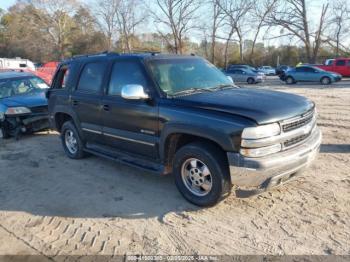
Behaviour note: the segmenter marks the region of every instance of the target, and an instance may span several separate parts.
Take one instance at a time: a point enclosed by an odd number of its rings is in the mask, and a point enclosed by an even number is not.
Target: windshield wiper
[[[215,90],[222,90],[228,88],[237,88],[237,86],[233,84],[221,84],[219,85],[218,85],[214,87],[210,88],[212,89]]]
[[[177,96],[185,94],[189,94],[197,92],[203,92],[203,91],[207,92],[211,92],[213,91],[212,88],[192,88],[188,89],[176,92],[173,94],[171,95],[173,96]]]

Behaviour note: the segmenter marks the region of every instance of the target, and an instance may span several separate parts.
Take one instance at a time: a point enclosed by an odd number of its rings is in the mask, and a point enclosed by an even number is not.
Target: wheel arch
[[[59,132],[60,132],[63,124],[67,121],[72,121],[75,126],[76,127],[79,134],[80,135],[82,136],[82,133],[79,127],[80,122],[74,111],[71,110],[64,107],[58,107],[54,113],[53,114],[55,129]]]
[[[164,132],[160,140],[160,145],[159,149],[160,157],[165,167],[165,173],[167,174],[172,172],[173,164],[173,160],[176,152],[182,147],[193,142],[199,142],[211,145],[221,152],[224,158],[226,163],[228,164],[226,153],[227,149],[224,145],[228,145],[229,142],[227,140],[223,135],[218,134],[215,136],[210,134],[210,132],[206,133],[200,132],[192,127],[187,129],[181,128],[173,128],[167,132]],[[191,132],[187,131],[191,129]]]

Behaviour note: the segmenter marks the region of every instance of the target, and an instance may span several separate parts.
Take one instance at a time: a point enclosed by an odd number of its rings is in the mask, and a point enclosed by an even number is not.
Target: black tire
[[[296,82],[293,77],[289,76],[287,77],[286,78],[286,83],[290,85],[291,84],[295,84]]]
[[[255,82],[255,80],[254,79],[250,77],[250,78],[247,79],[247,83],[250,84],[254,84]]]
[[[328,77],[323,77],[320,82],[321,82],[322,85],[327,85],[331,84],[331,79]]]
[[[68,157],[74,159],[80,159],[85,157],[84,146],[83,142],[78,133],[75,126],[72,121],[68,121],[63,124],[63,125],[61,129],[61,141],[65,152]],[[66,137],[68,133],[73,135],[76,141],[76,151],[73,151],[69,149],[69,147],[66,142]]]
[[[211,206],[215,204],[223,198],[229,195],[232,187],[229,174],[229,170],[226,155],[214,146],[206,143],[195,142],[184,146],[176,152],[174,162],[174,173],[176,186],[185,199],[198,206]],[[187,186],[182,174],[185,163],[192,159],[196,159],[205,164],[209,170],[211,185],[211,189],[203,196],[199,196],[193,193]],[[191,182],[189,178],[187,181]]]

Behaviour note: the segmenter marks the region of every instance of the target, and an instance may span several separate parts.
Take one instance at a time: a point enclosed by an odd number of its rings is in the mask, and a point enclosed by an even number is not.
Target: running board
[[[84,149],[86,152],[115,161],[116,162],[141,169],[152,173],[160,175],[164,173],[164,167],[163,165],[146,159],[142,159],[138,156],[134,156],[125,153],[118,150],[113,150],[106,146],[99,145],[88,143]]]

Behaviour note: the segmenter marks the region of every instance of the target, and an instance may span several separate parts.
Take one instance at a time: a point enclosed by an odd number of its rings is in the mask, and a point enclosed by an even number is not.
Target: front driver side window
[[[121,90],[123,86],[132,84],[141,85],[144,87],[147,87],[147,80],[141,66],[138,62],[134,61],[118,61],[114,63],[111,75],[108,91],[108,95],[114,95],[121,96]]]

